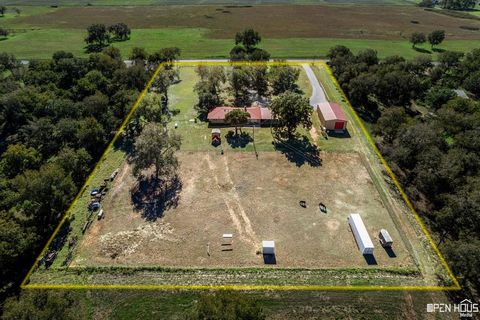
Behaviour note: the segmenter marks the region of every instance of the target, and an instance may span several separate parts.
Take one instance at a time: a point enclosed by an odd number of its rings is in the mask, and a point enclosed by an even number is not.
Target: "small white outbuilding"
[[[348,221],[354,235],[360,251],[364,254],[373,254],[374,247],[371,239],[361,217],[359,214],[353,213],[348,217]]]
[[[391,247],[393,243],[393,241],[390,235],[386,229],[381,229],[379,233],[379,238],[380,242],[383,247]]]
[[[262,241],[262,252],[263,254],[267,254],[274,255],[275,253],[275,245],[274,241],[264,241],[266,240]]]

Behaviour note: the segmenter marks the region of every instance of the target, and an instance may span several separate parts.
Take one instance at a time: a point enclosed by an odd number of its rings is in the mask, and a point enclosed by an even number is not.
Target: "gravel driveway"
[[[316,107],[319,103],[328,102],[324,91],[310,66],[307,64],[301,64],[304,69],[308,77],[313,89],[312,94],[310,98],[310,105],[316,109]]]

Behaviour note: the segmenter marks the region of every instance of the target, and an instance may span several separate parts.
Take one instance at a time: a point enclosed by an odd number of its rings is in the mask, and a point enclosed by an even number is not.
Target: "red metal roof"
[[[338,120],[347,121],[347,119],[344,113],[342,108],[339,104],[335,103],[330,103],[332,109],[334,113]]]
[[[325,102],[327,103],[322,103],[318,105],[318,107],[322,113],[325,120],[329,121],[330,120],[347,121],[347,119],[344,113],[342,108],[339,104],[330,102]]]
[[[251,120],[271,120],[272,118],[271,112],[268,108],[256,107],[239,108],[233,107],[220,106],[212,109],[208,114],[207,119],[210,120],[224,120],[227,113],[235,109],[243,110],[249,113]]]

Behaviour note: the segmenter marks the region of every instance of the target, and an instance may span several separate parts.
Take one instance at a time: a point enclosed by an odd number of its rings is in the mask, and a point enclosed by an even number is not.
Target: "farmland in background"
[[[1,41],[0,50],[15,54],[19,58],[31,59],[38,58],[49,58],[55,51],[66,50],[79,55],[85,55],[85,28],[92,23],[106,23],[126,22],[133,30],[130,41],[114,43],[126,55],[137,45],[151,51],[168,46],[176,46],[182,49],[182,58],[226,58],[233,44],[232,38],[237,31],[253,26],[265,38],[261,45],[276,58],[305,58],[324,57],[330,47],[339,44],[346,45],[354,51],[369,48],[377,50],[380,57],[397,54],[410,58],[423,53],[433,53],[428,44],[413,50],[407,38],[414,31],[430,32],[435,29],[445,29],[447,39],[436,50],[469,50],[475,48],[480,40],[480,20],[458,18],[427,11],[414,6],[407,6],[297,5],[230,6],[222,5],[205,5],[201,6],[160,6],[150,7],[140,6],[130,7],[116,6],[64,7],[52,8],[48,6],[22,6],[20,16],[11,9],[0,21],[0,26],[10,29],[11,35],[5,40]]]

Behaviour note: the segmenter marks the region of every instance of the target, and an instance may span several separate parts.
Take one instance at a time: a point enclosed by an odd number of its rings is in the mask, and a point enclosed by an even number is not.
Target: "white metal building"
[[[359,214],[353,213],[348,217],[348,221],[354,235],[359,248],[362,254],[373,254],[374,247],[372,241],[364,224],[362,219]]]

